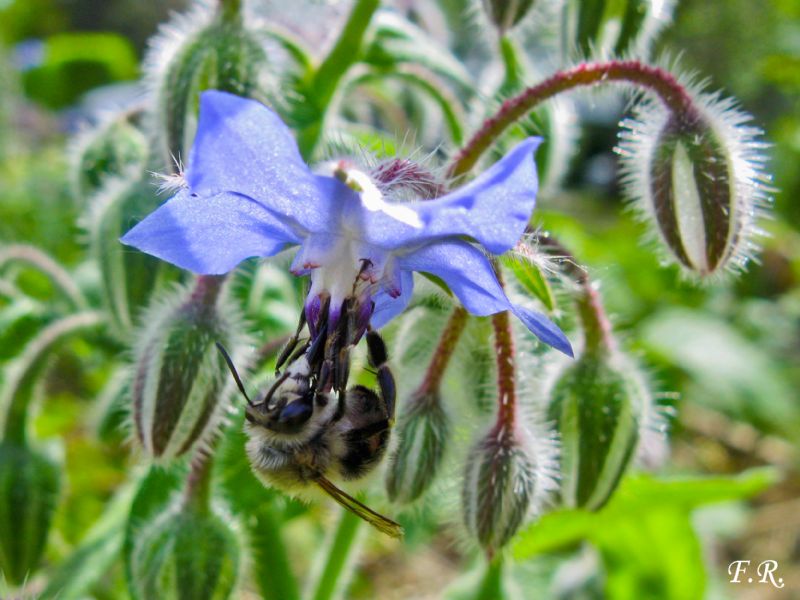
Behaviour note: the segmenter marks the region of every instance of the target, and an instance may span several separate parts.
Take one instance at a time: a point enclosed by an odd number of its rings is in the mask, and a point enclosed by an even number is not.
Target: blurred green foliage
[[[681,52],[681,63],[704,74],[737,98],[766,130],[775,181],[775,211],[762,257],[741,279],[701,288],[683,279],[674,267],[664,268],[642,241],[643,227],[622,211],[618,189],[593,185],[579,169],[600,145],[607,153],[609,133],[616,130],[617,113],[585,133],[565,191],[543,199],[537,222],[558,235],[602,283],[605,302],[625,343],[652,365],[658,390],[673,392],[663,402],[677,409],[674,459],[667,469],[682,476],[667,480],[630,476],[606,508],[594,515],[577,511],[551,513],[522,533],[514,548],[520,586],[548,589],[559,598],[698,598],[724,580],[726,564],[705,561],[711,542],[699,536],[693,518],[697,506],[748,499],[771,486],[770,497],[740,507],[745,514],[797,500],[797,433],[800,429],[800,202],[800,4],[792,0],[710,2],[683,0],[662,45]],[[87,236],[79,223],[86,206],[72,195],[65,152],[69,110],[80,106],[88,90],[137,78],[139,52],[170,4],[143,8],[125,0],[68,3],[51,0],[0,0],[0,243],[24,242],[37,245],[69,270],[93,304],[100,296],[99,276],[83,263]],[[102,424],[122,419],[107,383],[125,350],[120,342],[71,340],[54,353],[43,382],[44,400],[33,424],[37,438],[63,440],[66,489],[57,510],[48,551],[41,598],[124,598],[126,571],[118,553],[132,541],[125,525],[131,510],[141,520],[177,489],[183,474],[161,469],[137,473],[121,433],[97,436]],[[241,519],[256,561],[269,562],[268,550],[291,539],[290,563],[259,571],[250,589],[275,590],[273,598],[298,597],[297,582],[280,574],[299,564],[310,571],[312,551],[321,545],[320,506],[305,506],[264,489],[247,469],[241,431],[228,431],[216,467],[228,508]],[[366,560],[355,576],[350,593],[365,598],[392,591],[391,571],[432,590],[442,583],[423,561],[441,560],[441,572],[453,580],[465,572],[465,560],[444,549],[452,540],[438,529],[444,501],[440,497],[401,517],[408,533],[406,550],[389,550],[380,540],[368,543]],[[50,279],[24,265],[0,265],[0,362],[7,365],[42,328],[70,311],[69,304]],[[263,343],[289,331],[301,285],[273,266],[246,265],[241,276],[254,284],[236,291]],[[405,60],[448,73],[455,89],[470,95],[451,55],[419,44],[413,28],[400,32],[386,25],[369,48],[373,71],[360,84],[370,84]],[[589,578],[580,590],[558,592],[557,572],[571,569],[581,557],[587,540],[594,544],[607,577],[601,585]],[[468,55],[474,47],[460,2],[441,0],[454,35],[449,49],[455,57]],[[684,407],[700,407],[721,418],[722,427],[746,432],[745,443],[721,431],[718,439]],[[751,527],[743,532],[752,537],[731,541],[722,556],[740,558],[772,532]],[[353,137],[392,155],[396,141],[366,128]],[[19,70],[14,65],[26,40],[40,40],[36,64]],[[786,542],[776,550],[784,568],[798,574],[796,547]],[[773,470],[753,470],[737,477],[724,475],[778,460],[786,475],[780,484]],[[89,33],[79,26],[88,22],[109,31]],[[546,297],[541,281],[531,280],[531,289]],[[397,121],[408,126],[415,112],[411,110]],[[685,474],[716,474],[710,479],[687,478]],[[98,409],[96,397],[108,397],[108,403]],[[284,536],[272,536],[279,522]]]

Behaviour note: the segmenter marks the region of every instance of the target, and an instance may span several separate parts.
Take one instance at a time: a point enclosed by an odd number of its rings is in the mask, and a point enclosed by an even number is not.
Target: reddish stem
[[[584,332],[586,351],[597,351],[606,353],[616,350],[616,341],[612,333],[611,324],[604,310],[599,293],[587,280],[583,285],[579,296],[576,301],[577,306]]]
[[[505,429],[509,432],[513,430],[516,420],[516,399],[515,376],[514,349],[513,334],[508,310],[492,315],[492,324],[494,329],[499,398],[497,429]]]
[[[196,453],[191,462],[190,469],[186,482],[184,500],[186,507],[192,507],[196,512],[201,513],[207,512],[210,507],[211,485],[211,476],[213,460],[212,450],[200,448]]]
[[[644,64],[636,60],[614,60],[600,63],[585,63],[571,69],[561,71],[505,101],[495,115],[486,120],[480,128],[454,158],[448,170],[448,177],[454,178],[468,172],[483,154],[507,127],[530,112],[538,104],[560,93],[574,88],[609,82],[625,82],[640,86],[656,93],[663,102],[675,113],[686,115],[695,113],[692,98],[672,74],[660,68]]]
[[[463,307],[458,307],[452,313],[443,330],[424,378],[418,391],[419,398],[426,396],[426,392],[433,392],[438,390],[447,367],[467,323],[468,314]]]

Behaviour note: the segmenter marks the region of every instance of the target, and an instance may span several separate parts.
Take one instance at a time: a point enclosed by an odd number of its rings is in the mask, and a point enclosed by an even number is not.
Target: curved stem
[[[550,235],[536,237],[540,247],[548,250],[558,252],[560,256],[568,261],[567,273],[574,278],[580,289],[575,300],[578,314],[580,318],[584,333],[586,350],[608,353],[616,350],[617,346],[616,340],[613,336],[611,324],[605,312],[599,293],[592,284],[587,272],[579,267],[573,253],[559,241]]]
[[[325,562],[310,596],[311,600],[329,600],[338,596],[342,587],[347,583],[341,577],[346,573],[348,565],[351,561],[351,553],[354,549],[362,521],[358,516],[347,510],[342,509],[342,513],[332,538],[326,548]]]
[[[298,144],[302,155],[307,159],[311,156],[321,136],[325,114],[340,80],[346,71],[359,57],[363,38],[372,17],[380,4],[380,0],[356,0],[347,21],[334,46],[317,70],[311,82],[311,95],[318,111],[318,117],[298,134]]]
[[[454,158],[448,170],[449,177],[455,178],[469,171],[482,155],[503,132],[509,126],[528,113],[540,103],[562,92],[576,88],[611,82],[626,82],[653,91],[672,111],[682,114],[695,114],[691,98],[685,89],[672,74],[658,67],[650,66],[636,60],[614,61],[582,64],[571,69],[561,71],[504,102],[496,114],[485,122]]]
[[[463,132],[461,126],[462,119],[458,109],[458,103],[442,86],[437,84],[429,75],[424,68],[416,67],[401,68],[392,72],[374,70],[360,75],[349,82],[351,88],[359,85],[389,78],[394,78],[417,87],[426,94],[439,106],[448,128],[453,142],[460,145],[463,141]]]
[[[576,302],[577,307],[584,333],[585,343],[585,352],[598,352],[607,354],[616,350],[616,341],[612,333],[611,324],[606,314],[598,291],[587,281],[583,286]]]
[[[468,318],[468,312],[462,307],[457,307],[452,313],[442,332],[430,363],[419,389],[418,394],[423,397],[426,393],[437,391],[441,384],[443,376],[456,348],[458,342],[466,326]]]
[[[76,309],[83,309],[87,307],[87,302],[82,292],[70,275],[64,268],[49,256],[38,248],[34,246],[23,244],[15,244],[0,248],[0,268],[10,262],[20,262],[28,265],[47,275],[51,281],[71,302]]]
[[[23,353],[14,364],[15,367],[6,381],[0,401],[0,408],[5,409],[5,419],[2,425],[2,438],[21,443],[25,442],[27,435],[27,424],[28,410],[36,380],[44,367],[50,353],[61,343],[73,336],[95,328],[104,322],[104,316],[98,312],[83,312],[66,317],[47,326],[27,345]]]

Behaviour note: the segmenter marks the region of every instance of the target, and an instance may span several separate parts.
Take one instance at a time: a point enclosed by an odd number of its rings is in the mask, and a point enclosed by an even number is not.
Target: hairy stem
[[[9,371],[0,399],[0,406],[5,412],[5,419],[2,426],[2,439],[23,443],[26,441],[28,411],[36,383],[46,365],[51,352],[64,342],[74,336],[96,328],[104,322],[104,316],[98,312],[84,312],[65,317],[45,327],[26,347],[21,356],[14,361],[13,366]]]
[[[598,291],[586,281],[583,286],[577,299],[576,304],[583,328],[585,340],[585,351],[607,353],[616,350],[616,341],[613,336],[611,324],[606,314]]]
[[[558,72],[535,86],[530,87],[503,103],[495,115],[486,120],[480,128],[454,158],[448,170],[448,176],[454,178],[467,173],[484,153],[509,126],[527,114],[540,103],[562,92],[576,88],[612,82],[625,82],[653,91],[673,111],[680,114],[691,114],[695,113],[691,98],[686,90],[673,75],[663,69],[645,64],[636,60],[614,60],[600,63],[585,63],[571,69]]]
[[[593,285],[586,271],[580,268],[572,252],[562,242],[549,235],[537,237],[539,246],[550,253],[557,252],[566,262],[565,272],[581,287],[575,300],[577,310],[584,331],[586,350],[590,351],[607,352],[616,350],[617,346],[615,338],[613,337],[611,324],[605,312],[599,293]]]
[[[509,311],[503,311],[492,316],[492,324],[495,336],[495,346],[498,382],[499,404],[498,409],[497,426],[504,428],[508,431],[512,431],[516,421],[516,386],[513,336]]]
[[[242,18],[242,0],[219,0],[218,10],[223,20],[230,22],[239,22]]]
[[[210,310],[214,308],[220,293],[222,286],[226,279],[226,275],[199,275],[196,280],[194,288],[189,299],[189,303]]]
[[[211,485],[211,480],[213,461],[213,452],[207,449],[202,448],[197,451],[192,459],[189,472],[186,483],[184,499],[185,505],[198,513],[207,513],[210,509]]]
[[[441,334],[432,358],[420,387],[420,391],[431,392],[438,390],[445,372],[467,323],[468,314],[463,307],[457,307],[452,313]]]
[[[82,309],[87,307],[87,302],[82,292],[70,275],[64,268],[49,256],[36,247],[23,244],[15,244],[0,248],[0,269],[9,262],[19,262],[34,268],[47,276],[51,281],[70,301],[75,309]]]

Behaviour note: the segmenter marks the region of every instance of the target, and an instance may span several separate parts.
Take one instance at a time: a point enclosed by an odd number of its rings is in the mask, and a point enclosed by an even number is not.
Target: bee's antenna
[[[282,374],[278,377],[269,389],[264,398],[263,402],[265,406],[269,407],[271,399],[275,392],[278,388],[292,373],[288,370]]]
[[[217,348],[222,355],[241,393],[245,398],[249,406],[254,407],[253,403],[246,392],[242,382],[230,356],[224,347],[220,342],[215,342]]]

